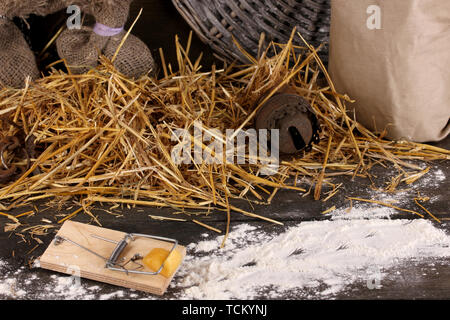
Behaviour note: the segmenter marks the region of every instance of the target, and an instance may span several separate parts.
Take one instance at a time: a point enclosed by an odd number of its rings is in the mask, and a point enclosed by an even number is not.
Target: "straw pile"
[[[31,162],[31,167],[16,180],[0,186],[0,209],[4,211],[42,199],[77,200],[82,207],[59,222],[69,219],[82,211],[90,214],[89,207],[96,203],[105,203],[174,208],[177,212],[199,210],[206,213],[216,208],[227,213],[236,212],[253,217],[274,221],[231,205],[229,200],[238,198],[259,203],[270,203],[280,189],[292,189],[313,194],[315,199],[327,200],[338,192],[339,187],[332,184],[330,178],[337,175],[370,176],[370,168],[377,164],[396,167],[400,175],[391,189],[402,182],[411,183],[427,173],[411,160],[429,161],[449,158],[449,151],[422,144],[384,140],[382,134],[374,134],[363,127],[344,109],[348,98],[336,92],[314,48],[294,48],[292,41],[286,44],[272,44],[277,54],[271,58],[262,53],[258,59],[249,57],[253,63],[245,66],[225,65],[223,69],[214,68],[209,72],[201,72],[200,58],[194,61],[189,58],[190,41],[183,47],[177,38],[178,71],[174,72],[171,65],[163,65],[164,77],[160,79],[146,77],[133,81],[118,73],[107,59],[103,58],[101,66],[83,75],[74,75],[53,69],[52,73],[21,90],[5,89],[0,90],[1,130],[3,136],[12,136],[22,129],[28,140],[32,138],[41,151]],[[256,113],[263,103],[286,84],[293,86],[297,92],[308,100],[318,116],[321,124],[321,140],[311,151],[282,161],[278,173],[272,176],[260,176],[261,164],[220,164],[176,165],[171,158],[172,132],[177,129],[192,129],[195,121],[202,121],[204,131],[251,128]],[[306,176],[315,183],[309,191],[296,186],[297,178]],[[324,72],[327,83],[323,86],[318,85],[319,72]],[[26,166],[25,159],[15,159],[17,167]],[[324,184],[334,187],[327,194],[321,190]],[[208,147],[202,142],[193,140],[192,144],[201,144],[203,149]]]

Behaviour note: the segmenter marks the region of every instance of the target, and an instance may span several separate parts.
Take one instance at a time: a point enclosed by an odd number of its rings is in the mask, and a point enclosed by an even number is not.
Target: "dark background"
[[[161,47],[168,62],[172,63],[172,67],[176,65],[175,43],[175,35],[178,35],[182,44],[187,42],[191,28],[178,12],[170,0],[135,0],[132,4],[130,15],[129,24],[132,23],[139,12],[140,8],[144,9],[141,17],[134,28],[134,34],[140,37],[151,49],[155,59],[159,60],[159,54],[158,49]],[[194,33],[191,50],[192,54],[192,59],[195,60],[203,52],[204,56],[203,60],[203,66],[209,70],[211,66],[215,61],[212,53],[208,46],[202,43]]]

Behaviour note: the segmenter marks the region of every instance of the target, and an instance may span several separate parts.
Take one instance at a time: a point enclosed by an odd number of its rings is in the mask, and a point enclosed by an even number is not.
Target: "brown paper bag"
[[[357,102],[349,105],[350,109],[354,108],[358,121],[370,129],[380,131],[387,128],[389,139],[404,139],[420,142],[438,141],[446,137],[450,131],[450,1],[434,0],[332,0],[332,21],[330,43],[330,74],[339,92],[347,94]]]

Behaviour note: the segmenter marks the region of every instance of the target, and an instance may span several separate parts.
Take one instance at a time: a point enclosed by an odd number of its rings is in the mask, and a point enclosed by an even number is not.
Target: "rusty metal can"
[[[255,125],[257,129],[276,129],[280,130],[280,139],[279,148],[281,153],[290,154],[296,153],[302,150],[310,151],[313,143],[319,142],[319,124],[315,113],[308,102],[304,98],[299,95],[288,92],[282,92],[274,95],[265,103],[257,113]]]

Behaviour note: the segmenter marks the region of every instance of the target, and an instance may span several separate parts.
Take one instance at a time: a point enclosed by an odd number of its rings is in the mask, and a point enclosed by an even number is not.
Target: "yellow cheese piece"
[[[169,256],[169,251],[161,248],[155,248],[148,254],[147,254],[143,260],[144,265],[152,271],[156,273],[164,262],[164,266],[160,274],[166,278],[170,278],[175,272],[180,264],[182,260],[182,256],[178,250],[174,250]],[[168,256],[170,257],[167,259]]]

